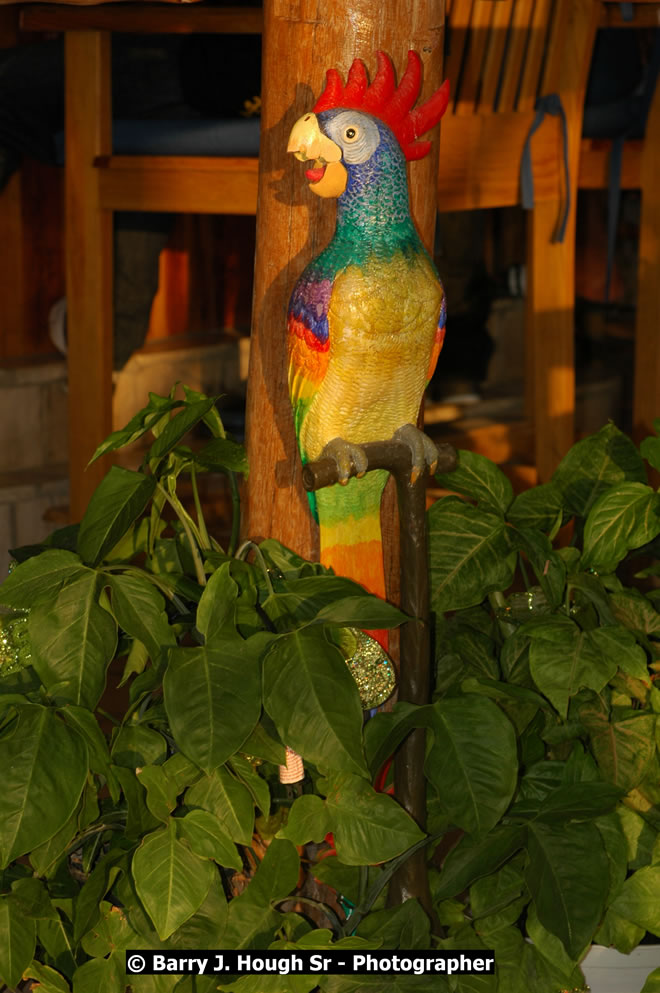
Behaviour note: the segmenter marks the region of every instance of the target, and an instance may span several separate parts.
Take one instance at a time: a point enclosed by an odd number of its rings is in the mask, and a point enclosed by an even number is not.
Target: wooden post
[[[80,519],[95,488],[107,471],[108,461],[103,459],[84,470],[96,447],[112,431],[112,321],[111,288],[112,228],[111,212],[100,207],[98,176],[93,162],[96,156],[109,154],[111,149],[110,73],[110,39],[109,32],[91,31],[67,31],[65,44],[66,60],[66,88],[65,105],[67,166],[65,197],[66,209],[68,326],[70,514],[72,522]]]
[[[424,63],[424,83],[420,100],[426,99],[441,83],[444,28],[444,0],[402,0],[384,5],[378,0],[342,0],[322,5],[315,0],[264,0],[264,49],[262,79],[262,127],[254,300],[247,408],[247,443],[250,466],[244,532],[252,538],[274,537],[306,557],[318,557],[318,540],[301,482],[301,466],[296,444],[287,386],[286,351],[286,314],[290,292],[303,267],[327,245],[334,227],[336,204],[313,195],[286,149],[290,128],[304,112],[311,109],[323,89],[326,68],[337,67],[345,78],[354,57],[362,57],[371,76],[375,73],[375,51],[387,51],[399,73],[406,64],[407,50],[417,49]],[[427,247],[431,247],[434,233],[438,143],[436,132],[431,155],[409,167],[413,213]],[[396,542],[393,509],[385,515],[384,544]],[[391,590],[398,588],[397,566],[390,564]]]
[[[590,0],[563,0],[558,6],[548,49],[551,54],[545,68],[542,89],[543,94],[558,92],[566,114],[571,205],[563,243],[552,242],[561,203],[560,199],[537,203],[528,219],[526,329],[527,406],[534,419],[536,448],[535,459],[540,482],[546,481],[574,441],[575,378],[574,359],[575,237],[576,204],[583,108],[590,61],[599,15],[599,5]]]

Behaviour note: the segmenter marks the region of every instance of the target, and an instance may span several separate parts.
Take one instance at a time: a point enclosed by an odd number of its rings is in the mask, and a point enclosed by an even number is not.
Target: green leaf
[[[373,911],[361,921],[356,932],[359,936],[369,939],[369,947],[374,948],[374,942],[379,942],[381,947],[387,949],[429,949],[431,945],[429,918],[416,899],[406,899],[401,905],[385,910]]]
[[[159,826],[158,818],[154,817],[146,803],[146,792],[136,775],[134,770],[113,765],[113,772],[119,782],[127,803],[128,811],[125,832],[126,838],[130,840],[141,838],[144,834]]]
[[[409,619],[405,614],[396,607],[376,597],[368,595],[363,595],[339,600],[322,608],[315,618],[315,622],[337,626],[356,626],[365,629],[393,628],[400,625]]]
[[[115,949],[125,949],[131,947],[135,947],[140,938],[130,925],[126,912],[122,908],[100,898],[97,902],[97,912],[93,928],[83,935],[81,943],[85,952],[92,957],[100,957],[108,955]]]
[[[266,818],[269,814],[271,805],[270,789],[267,782],[253,766],[251,761],[242,754],[234,754],[228,764],[237,779],[247,787],[251,794],[255,804]]]
[[[380,712],[367,722],[364,731],[365,749],[372,778],[376,776],[385,762],[390,758],[407,735],[416,727],[433,727],[434,712],[431,706],[417,706],[400,700],[394,706],[391,712]]]
[[[81,523],[78,539],[78,551],[83,561],[92,566],[97,565],[114,547],[144,510],[155,489],[156,483],[155,477],[116,466],[112,466],[93,494]]]
[[[625,481],[646,482],[646,473],[643,461],[632,441],[612,424],[608,424],[597,433],[575,444],[566,455],[553,475],[552,481],[560,488],[567,507],[572,513],[585,518],[599,496],[612,486]]]
[[[196,623],[197,628],[204,637],[206,646],[213,646],[216,639],[225,642],[228,635],[234,632],[233,622],[234,610],[239,594],[239,589],[238,585],[231,575],[232,562],[226,562],[214,571],[209,578],[198,604]]]
[[[526,881],[533,898],[540,923],[561,940],[569,956],[576,962],[591,940],[601,918],[609,886],[609,874],[607,858],[600,834],[592,823],[567,823],[557,827],[535,822],[529,825],[528,846],[529,861],[526,872]]]
[[[512,857],[524,845],[527,834],[526,828],[515,825],[499,825],[480,841],[474,841],[470,836],[464,836],[455,847],[451,849],[444,863],[439,882],[434,894],[436,901],[455,897],[477,880],[495,871]]]
[[[243,745],[243,751],[246,755],[261,759],[277,765],[286,765],[286,753],[284,745],[271,736],[265,729],[260,721]]]
[[[507,513],[507,520],[517,528],[532,529],[546,533],[551,532],[561,520],[563,511],[563,504],[562,493],[556,483],[550,482],[532,487],[517,495]]]
[[[513,490],[510,482],[503,472],[487,458],[475,452],[464,450],[458,450],[459,459],[457,468],[449,474],[436,473],[436,480],[440,485],[451,491],[463,494],[474,500],[479,504],[504,514],[512,503],[513,497]]]
[[[614,947],[622,954],[629,954],[638,946],[647,931],[632,922],[625,919],[616,913],[609,907],[606,911],[603,921],[594,938],[595,943]]]
[[[47,890],[43,882],[32,875],[12,882],[12,898],[23,916],[34,920],[47,919],[58,920],[58,914],[51,900]]]
[[[629,550],[640,547],[655,538],[660,532],[660,496],[649,486],[636,482],[623,482],[602,494],[589,511],[584,530],[584,549],[582,561],[584,567],[592,568],[602,573],[613,572]]]
[[[228,912],[227,902],[220,873],[216,873],[207,896],[197,912],[174,932],[168,940],[168,947],[187,949],[216,949],[224,935]],[[192,989],[189,993],[203,993],[207,986],[203,985],[199,990]],[[216,976],[214,985],[209,993],[215,993],[217,980]]]
[[[660,437],[649,436],[642,441],[640,445],[640,452],[643,458],[655,469],[660,469]]]
[[[557,620],[529,627],[528,632],[532,637],[529,652],[531,674],[538,688],[552,703],[562,717],[566,717],[569,699],[586,686],[598,693],[614,675],[618,666],[616,657],[605,657],[602,650],[610,643],[595,632],[581,631],[577,624],[567,619],[561,622]]]
[[[160,733],[145,725],[126,724],[119,729],[115,735],[111,750],[113,764],[133,770],[152,764],[161,764],[167,756],[167,744],[165,739]]]
[[[656,968],[647,978],[645,984],[640,993],[660,993],[660,968]]]
[[[646,865],[652,862],[653,849],[657,837],[657,833],[646,820],[635,811],[623,805],[618,808],[616,813],[619,820],[626,840],[627,850],[627,857],[626,861],[633,870]]]
[[[115,652],[117,641],[116,625],[112,617],[98,604],[98,576],[94,571],[86,569],[63,587],[51,603],[43,603],[31,610],[28,619],[28,629],[33,655],[32,664],[50,695],[57,703],[70,703],[94,710],[105,688],[106,670]]]
[[[289,841],[274,839],[268,847],[255,875],[244,891],[230,902],[227,925],[223,940],[228,948],[262,948],[268,945],[282,917],[273,907],[274,903],[287,897],[296,887],[300,863],[295,847]]]
[[[257,661],[250,655],[245,643],[237,635],[222,646],[216,641],[215,647],[173,648],[168,651],[168,663],[163,683],[165,705],[172,733],[180,749],[193,761],[208,773],[219,767],[243,744],[255,727],[261,711],[260,674]]]
[[[68,551],[54,549],[45,551],[17,565],[0,586],[0,604],[18,609],[30,609],[42,601],[52,601],[65,583],[84,571],[78,556]]]
[[[566,568],[560,556],[553,550],[550,540],[543,534],[529,528],[519,528],[514,533],[514,540],[517,546],[524,552],[533,568],[540,586],[550,607],[555,608],[563,602],[566,579]]]
[[[149,450],[145,459],[152,465],[173,450],[185,435],[210,412],[214,406],[216,398],[206,398],[185,406],[168,421],[160,434]]]
[[[104,440],[98,447],[90,460],[90,464],[105,454],[130,444],[140,438],[161,420],[165,414],[174,409],[182,406],[182,401],[168,397],[161,397],[154,393],[149,393],[150,400],[148,404],[134,415],[122,429],[115,431]]]
[[[582,820],[600,817],[609,813],[613,810],[622,793],[617,787],[607,783],[583,781],[569,785],[565,785],[553,790],[542,800],[535,815],[535,819],[548,823],[564,822],[571,820]]]
[[[294,845],[304,845],[311,841],[318,843],[322,842],[330,829],[330,818],[324,802],[321,797],[313,794],[305,794],[296,799],[290,809],[288,819],[285,826],[279,830],[277,837],[290,840]]]
[[[90,769],[104,777],[114,800],[118,800],[118,788],[111,769],[110,757],[106,739],[94,715],[88,709],[68,704],[59,710],[64,721],[79,732],[87,743],[89,758]]]
[[[115,952],[108,958],[95,958],[88,961],[76,969],[73,978],[73,993],[88,993],[93,990],[97,993],[124,993],[126,986],[126,978],[124,970],[124,952]]]
[[[660,937],[660,901],[658,897],[660,890],[660,865],[643,867],[633,873],[624,883],[618,895],[611,905],[611,909],[622,917]]]
[[[438,791],[441,804],[455,824],[477,838],[485,836],[497,822],[508,807],[516,787],[518,763],[514,727],[496,704],[482,696],[444,698],[433,705],[433,744],[428,752],[425,768],[428,777]]]
[[[36,990],[40,993],[70,993],[70,986],[62,974],[49,966],[33,960],[24,972],[25,978],[29,978],[37,982]]]
[[[157,819],[166,822],[176,805],[177,795],[177,783],[167,775],[162,765],[147,765],[136,771],[139,781],[146,790],[146,801],[148,809]]]
[[[580,707],[580,720],[590,735],[593,753],[605,779],[627,792],[639,785],[643,779],[649,764],[655,753],[654,733],[657,716],[640,711],[637,716],[616,722],[611,721],[603,707],[595,704]]]
[[[176,837],[176,824],[171,820],[167,827],[146,836],[133,856],[132,869],[138,894],[156,928],[160,939],[164,941],[199,909],[208,892],[216,872],[212,862],[200,858]]]
[[[185,817],[175,819],[178,835],[187,841],[194,853],[202,857],[212,859],[220,865],[238,870],[242,869],[242,861],[236,847],[229,836],[221,829],[215,816],[205,810],[195,809],[188,812]]]
[[[360,773],[367,773],[362,750],[362,711],[357,687],[338,648],[328,642],[321,629],[303,629],[284,636],[275,641],[264,661],[264,707],[273,720],[283,741],[322,770],[337,769]]]
[[[244,446],[228,438],[215,438],[201,449],[193,453],[193,458],[196,463],[211,471],[229,471],[241,473],[247,476],[249,467]]]
[[[433,608],[439,613],[479,604],[489,592],[508,588],[513,578],[513,564],[508,557],[512,547],[509,531],[502,517],[475,507],[458,498],[446,497],[436,502],[428,512],[429,526],[430,568]]]
[[[36,928],[34,920],[24,917],[18,904],[9,896],[0,896],[0,978],[8,987],[13,988],[19,984],[24,971],[33,959],[36,943]]]
[[[86,745],[81,736],[55,717],[53,711],[39,706],[28,705],[17,708],[17,719],[0,737],[0,766],[3,770],[3,789],[0,804],[0,869],[15,857],[22,855],[47,841],[64,825],[76,807],[86,780],[88,766]]]
[[[255,819],[254,802],[248,789],[231,776],[224,767],[214,771],[210,776],[206,776],[188,790],[185,795],[185,803],[187,807],[193,809],[198,807],[208,811],[216,817],[222,830],[236,843],[246,845],[251,843]]]
[[[103,581],[110,587],[111,595],[112,611],[120,627],[133,638],[143,643],[147,648],[151,659],[158,665],[164,646],[176,644],[176,637],[168,622],[163,596],[153,584],[142,575],[124,573],[107,575]]]
[[[651,601],[638,590],[625,589],[610,593],[610,602],[614,615],[619,622],[637,634],[642,634],[652,638],[660,638],[660,615]]]
[[[326,805],[339,859],[347,865],[355,865],[379,863],[393,859],[423,839],[424,835],[403,808],[390,796],[377,792],[363,779],[350,773],[339,773],[320,782],[318,788],[327,793]]]

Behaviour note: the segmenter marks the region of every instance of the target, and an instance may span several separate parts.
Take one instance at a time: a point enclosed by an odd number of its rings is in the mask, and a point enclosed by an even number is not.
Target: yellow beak
[[[341,162],[342,152],[338,145],[321,132],[316,115],[311,112],[298,119],[291,132],[286,150],[302,162],[313,161],[313,167],[305,171],[310,183],[310,190],[323,197],[338,197],[344,192],[347,182],[347,171]]]

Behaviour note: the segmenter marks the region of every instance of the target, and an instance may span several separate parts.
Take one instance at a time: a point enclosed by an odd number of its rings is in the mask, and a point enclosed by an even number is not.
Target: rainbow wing
[[[441,308],[428,370],[426,379],[428,384],[433,376],[444,341],[446,329],[446,319],[447,315],[446,298],[443,287],[443,292]]]
[[[306,413],[325,376],[329,358],[329,339],[328,312],[334,280],[320,277],[313,267],[308,267],[297,282],[290,300],[288,315],[288,372],[289,392],[293,410],[296,435],[300,444],[300,429]],[[301,449],[302,461],[306,462],[306,453]]]

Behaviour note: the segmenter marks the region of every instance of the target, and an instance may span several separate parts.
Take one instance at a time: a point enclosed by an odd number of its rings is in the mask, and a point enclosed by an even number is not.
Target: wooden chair
[[[514,205],[520,202],[519,166],[525,141],[535,117],[536,96],[558,92],[566,114],[571,207],[563,243],[551,240],[566,197],[561,126],[558,118],[547,118],[531,140],[536,205],[529,219],[527,253],[528,287],[526,324],[527,412],[533,422],[535,460],[540,479],[547,478],[574,439],[574,374],[573,334],[576,184],[598,174],[605,186],[605,147],[581,142],[582,110],[596,28],[615,19],[619,5],[593,0],[447,0],[449,52],[445,73],[453,82],[453,103],[443,122],[437,201],[441,211]],[[215,8],[143,4],[92,6],[25,6],[20,19],[24,29],[66,32],[66,188],[69,361],[71,517],[77,520],[106,467],[84,468],[97,443],[112,430],[111,369],[111,211],[133,209],[183,212],[251,214],[257,210],[257,158],[208,158],[113,155],[110,142],[110,31],[181,32],[260,32],[263,14],[257,8]],[[636,169],[629,155],[624,161],[624,175]]]
[[[157,33],[260,33],[262,18],[259,8],[223,8],[135,3],[91,6],[47,5],[25,6],[21,12],[21,28],[28,30],[65,32],[66,103],[65,164],[66,260],[68,319],[70,517],[78,521],[85,509],[90,496],[108,467],[101,461],[84,470],[98,443],[112,431],[112,210],[170,211],[184,213],[254,214],[256,210],[258,159],[178,156],[120,156],[112,154],[110,32]]]
[[[528,221],[526,327],[526,410],[533,424],[535,462],[540,480],[547,479],[574,439],[574,398],[575,384],[573,342],[575,206],[584,98],[600,7],[594,0],[450,0],[448,7],[449,50],[446,73],[454,82],[454,102],[442,125],[438,197],[439,210],[460,210],[514,205],[520,203],[520,166],[523,150],[536,115],[534,108],[538,96],[558,93],[566,116],[566,150],[570,188],[566,188],[563,163],[564,150],[560,118],[547,116],[531,141],[535,204]],[[568,196],[570,202],[564,239],[560,242],[552,240]]]

